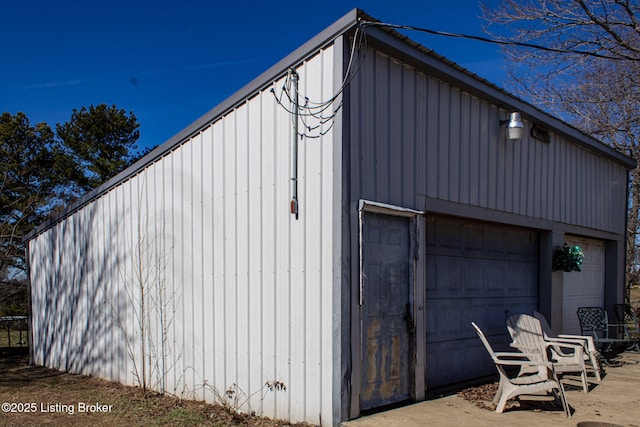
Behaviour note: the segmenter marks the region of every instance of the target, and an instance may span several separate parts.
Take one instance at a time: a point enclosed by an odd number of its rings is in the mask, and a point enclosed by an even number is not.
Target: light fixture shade
[[[520,112],[514,112],[510,114],[509,120],[507,124],[507,136],[509,140],[520,140],[523,135],[524,126],[520,116]]]

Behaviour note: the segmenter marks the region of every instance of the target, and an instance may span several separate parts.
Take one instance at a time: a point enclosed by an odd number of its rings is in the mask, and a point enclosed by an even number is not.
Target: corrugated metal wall
[[[448,235],[436,240],[432,228],[440,225],[427,221],[426,237],[420,243],[426,245],[425,277],[416,281],[416,295],[425,295],[425,324],[417,326],[427,339],[425,380],[428,388],[470,379],[488,366],[489,360],[476,371],[466,368],[464,356],[453,363],[440,357],[437,349],[468,348],[465,354],[479,354],[479,342],[461,311],[446,313],[433,309],[433,304],[442,304],[450,295],[451,287],[464,288],[467,296],[473,299],[473,293],[487,297],[472,308],[477,312],[485,311],[483,327],[490,333],[505,335],[504,320],[505,310],[520,310],[506,298],[495,305],[492,297],[514,294],[526,297],[521,309],[531,310],[539,304],[538,234],[535,228],[575,226],[620,236],[625,234],[626,169],[623,165],[580,146],[560,133],[550,133],[550,143],[539,141],[528,135],[532,125],[525,116],[525,136],[520,142],[507,141],[499,120],[507,118],[509,112],[467,91],[370,48],[350,88],[349,200],[352,207],[361,199],[426,211],[428,216],[433,213],[455,215],[452,228],[466,224],[475,211],[482,214],[487,222],[495,212],[495,221],[509,220],[515,233],[505,232],[501,243],[505,243],[505,251],[493,251],[490,244],[476,262],[464,258],[469,249],[459,245]],[[363,336],[357,319],[352,322],[355,378],[367,374],[359,371],[359,342]],[[438,255],[443,253],[466,265],[464,269],[450,269],[451,274],[438,275]],[[522,255],[518,250],[530,253],[519,270],[525,277],[509,276],[509,268],[494,269]],[[432,333],[442,318],[451,326],[442,333]],[[357,238],[355,208],[349,217],[352,225],[352,239]],[[474,268],[482,270],[487,278],[474,280]],[[351,264],[352,282],[359,277],[357,267]],[[440,244],[448,250],[434,254],[434,244]],[[514,293],[512,279],[524,289]],[[496,288],[489,296],[485,290],[492,286]],[[352,407],[358,406],[358,398],[352,398]]]
[[[425,210],[424,197],[462,203],[504,212],[618,233],[624,233],[624,210],[618,208],[626,196],[626,169],[551,132],[551,143],[545,143],[531,138],[528,133],[532,123],[525,123],[525,136],[521,142],[507,142],[498,121],[506,118],[508,111],[500,110],[497,106],[373,50],[369,49],[361,69],[351,86],[352,101],[351,116],[352,199],[360,198]]]
[[[140,172],[30,241],[34,347],[35,363],[55,368],[94,375],[134,385],[142,372],[142,326],[149,335],[144,352],[151,360],[146,373],[155,389],[165,389],[180,396],[215,401],[214,387],[221,394],[235,383],[246,396],[256,393],[243,408],[273,417],[329,424],[339,414],[340,406],[331,400],[340,394],[335,392],[333,351],[339,336],[334,330],[339,319],[334,315],[334,286],[340,286],[340,250],[334,248],[334,209],[340,210],[340,196],[334,195],[334,146],[333,129],[320,139],[303,139],[300,144],[300,220],[289,214],[292,119],[276,102],[268,86]],[[298,68],[301,94],[312,100],[330,99],[334,94],[334,49],[330,45]],[[266,381],[282,381],[287,391],[261,391]]]

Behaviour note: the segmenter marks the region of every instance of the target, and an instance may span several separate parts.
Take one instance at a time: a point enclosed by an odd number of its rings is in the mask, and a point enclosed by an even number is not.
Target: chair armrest
[[[531,353],[533,357],[539,360],[542,358],[547,358],[546,350],[550,347],[554,347],[556,353],[562,353],[562,349],[567,349],[571,351],[570,355],[578,360],[582,359],[585,352],[583,343],[569,343],[561,341],[555,342],[545,340],[540,343],[544,346],[544,350],[538,347],[511,342],[510,346],[516,348],[524,353],[527,352]],[[540,352],[546,353],[542,356]],[[568,356],[568,354],[564,354],[563,356]]]
[[[578,338],[575,336],[577,338],[562,337],[555,338],[547,337],[546,336],[545,340],[553,343],[566,343],[570,344],[577,345],[584,347],[585,344],[587,344],[587,339],[585,338]]]
[[[563,338],[581,340],[587,340],[592,337],[589,336],[581,335],[561,334],[556,337],[561,338]]]
[[[581,343],[572,343],[564,341],[557,341],[545,340],[545,345],[546,347],[551,346],[556,346],[558,347],[572,349],[576,351],[583,351],[584,347],[585,346]]]
[[[538,355],[534,353],[512,352],[498,352],[494,353],[497,358],[505,357],[517,359],[528,359],[528,358],[533,356],[537,356]]]
[[[578,344],[559,341],[560,342],[547,342],[547,348],[551,348],[552,355],[550,356],[551,360],[558,362],[562,359],[566,363],[572,361],[575,363],[579,363],[583,360],[585,353],[585,342],[581,342]]]
[[[564,338],[580,340],[586,342],[588,351],[592,353],[597,351],[594,340],[593,336],[587,335],[574,335],[566,334],[568,335],[562,334],[564,335],[558,335],[559,338]]]
[[[497,364],[513,366],[541,366],[553,370],[553,366],[551,362],[539,360],[530,359],[540,357],[536,354],[518,353],[500,352],[495,354],[497,360],[493,361]],[[503,357],[508,357],[512,359],[503,359]],[[518,358],[523,360],[517,360]]]

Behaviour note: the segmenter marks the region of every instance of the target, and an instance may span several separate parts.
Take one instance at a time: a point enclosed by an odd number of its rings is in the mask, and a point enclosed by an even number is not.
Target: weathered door
[[[362,256],[363,260],[362,341],[362,360],[360,408],[364,410],[408,399],[411,395],[411,364],[413,348],[413,324],[410,306],[413,276],[411,259],[412,226],[413,220],[409,218],[366,212],[363,225]]]

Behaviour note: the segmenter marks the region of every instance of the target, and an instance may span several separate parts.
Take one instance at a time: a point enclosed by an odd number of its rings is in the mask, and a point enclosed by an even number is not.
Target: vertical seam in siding
[[[227,164],[226,160],[227,150],[227,136],[226,121],[224,118],[220,121],[221,131],[221,140],[220,140],[222,155],[222,170],[221,177],[222,205],[220,210],[222,218],[222,237],[221,235],[222,261],[221,265],[222,271],[222,282],[221,280],[223,307],[223,313],[221,321],[222,325],[222,331],[223,375],[223,387],[227,385],[228,381],[228,362],[227,362],[229,350],[227,347],[227,314],[228,310],[227,297],[227,283],[228,279],[227,262],[227,253],[226,249],[228,236],[227,225],[227,213],[226,204],[228,199],[227,190]]]
[[[251,374],[251,352],[252,348],[251,343],[251,322],[252,318],[251,314],[252,310],[251,291],[251,281],[252,277],[251,273],[252,257],[248,256],[250,252],[251,244],[251,214],[252,210],[251,197],[251,179],[252,171],[250,167],[252,154],[250,149],[251,145],[250,132],[251,112],[250,105],[254,100],[248,100],[245,105],[246,113],[245,129],[243,137],[246,151],[246,158],[244,159],[246,170],[246,187],[245,191],[246,205],[246,228],[247,232],[246,237],[246,261],[245,270],[246,282],[245,286],[246,290],[246,301],[243,302],[246,312],[246,364],[248,389],[251,394],[252,392],[251,386],[253,378]]]
[[[319,374],[317,387],[319,399],[318,408],[320,414],[322,413],[323,405],[323,369],[322,361],[324,337],[323,332],[323,303],[323,293],[326,291],[323,286],[323,281],[322,268],[324,256],[323,245],[323,215],[321,214],[323,205],[324,176],[323,172],[324,156],[324,152],[323,148],[325,137],[320,138],[319,178],[319,207],[320,211],[318,227],[319,247],[320,256],[318,262],[318,278],[319,316],[317,320],[318,324],[318,366],[314,367]],[[327,52],[323,50],[320,59],[320,85],[319,92],[323,99],[325,75],[324,70],[324,57]],[[334,117],[334,120],[338,119]]]
[[[258,222],[261,226],[259,232],[257,233],[258,245],[260,249],[260,256],[258,261],[259,280],[259,302],[257,306],[259,313],[256,317],[257,324],[261,324],[259,338],[259,342],[257,345],[260,375],[264,375],[264,334],[261,320],[264,314],[264,309],[263,305],[264,297],[264,259],[263,254],[264,236],[262,232],[262,222],[264,207],[264,197],[263,166],[264,162],[263,157],[263,130],[262,126],[263,122],[263,111],[262,100],[265,95],[261,92],[256,99],[258,111],[255,121],[259,130],[256,140],[258,155],[258,171],[255,172],[259,178],[258,199],[259,209],[257,212],[260,219]],[[263,405],[264,393],[261,393],[260,411],[263,411]],[[258,384],[262,383],[262,378],[259,378]]]
[[[200,211],[200,232],[198,237],[200,241],[199,243],[200,261],[200,298],[198,302],[200,306],[199,313],[201,317],[200,319],[201,341],[201,362],[202,371],[201,378],[206,379],[208,366],[206,354],[207,342],[207,330],[208,330],[205,313],[205,287],[207,283],[205,279],[205,254],[204,245],[205,217],[205,183],[203,179],[204,170],[205,136],[204,130],[200,135],[199,139],[200,151],[199,159],[200,165],[199,169],[200,173],[200,193],[199,197]],[[202,391],[202,399],[206,398],[204,388]]]
[[[233,203],[235,216],[234,227],[234,250],[233,259],[234,267],[233,283],[234,293],[234,305],[232,308],[234,311],[233,315],[235,320],[234,324],[235,330],[233,331],[234,335],[234,381],[237,385],[239,381],[239,344],[240,340],[239,321],[239,306],[238,295],[239,273],[238,269],[239,251],[238,239],[239,237],[238,228],[239,224],[238,215],[238,201],[239,197],[238,190],[238,180],[239,176],[238,163],[238,109],[242,106],[237,106],[233,112],[234,118],[233,139],[232,137],[233,151],[234,177],[233,190]]]

